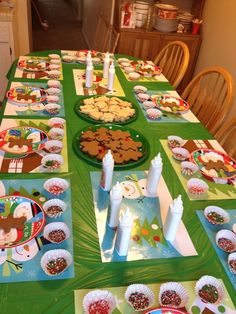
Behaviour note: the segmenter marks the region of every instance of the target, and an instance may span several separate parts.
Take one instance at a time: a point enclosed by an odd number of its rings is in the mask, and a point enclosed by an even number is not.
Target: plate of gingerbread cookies
[[[205,176],[209,180],[221,184],[231,184],[236,178],[236,161],[226,154],[225,153],[210,149],[200,149],[192,152],[190,158],[199,168],[203,176]]]
[[[95,123],[93,122],[100,123],[107,123],[126,124],[132,122],[137,119],[138,111],[134,104],[124,97],[118,97],[102,95],[103,96],[97,96],[83,97],[76,103],[75,108],[75,112],[83,119],[90,122]]]
[[[12,195],[10,196],[5,196],[0,198],[0,206],[1,210],[0,221],[0,248],[10,248],[27,243],[28,242],[35,237],[40,233],[45,224],[45,215],[40,205],[33,200],[29,198],[22,196],[16,196]]]
[[[95,166],[101,167],[103,158],[109,149],[113,156],[115,164],[115,169],[128,169],[139,165],[145,161],[148,157],[150,152],[150,147],[148,141],[142,134],[135,130],[131,129],[126,126],[122,126],[113,124],[106,124],[102,125],[93,125],[80,130],[76,135],[73,141],[73,147],[78,156],[89,163]]]
[[[0,149],[8,153],[16,155],[27,154],[33,153],[38,151],[44,148],[45,143],[48,139],[47,134],[42,130],[34,127],[26,126],[18,126],[7,129],[3,130],[0,134]]]

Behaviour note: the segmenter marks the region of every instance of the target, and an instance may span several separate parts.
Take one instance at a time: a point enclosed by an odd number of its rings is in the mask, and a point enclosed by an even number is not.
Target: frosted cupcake
[[[64,132],[63,129],[59,128],[56,128],[54,127],[50,129],[48,133],[48,134],[50,138],[50,139],[57,140],[62,140],[64,136]]]
[[[229,222],[230,219],[228,214],[223,208],[216,206],[207,206],[204,210],[204,214],[206,218],[211,224],[216,225],[221,225]]]
[[[236,274],[236,252],[234,253],[229,254],[228,259],[228,264],[230,271],[234,274]]]
[[[148,101],[144,101],[143,104],[144,109],[147,110],[153,108],[157,107],[156,106],[156,105],[153,101],[147,100]]]
[[[135,87],[134,85],[134,92],[137,94],[142,93],[146,93],[148,89],[144,86],[140,85],[136,85]]]
[[[189,151],[187,149],[180,147],[176,147],[172,149],[173,156],[176,160],[183,161],[187,159],[188,159],[189,155]]]
[[[205,275],[207,276],[205,276],[201,277],[197,282],[195,287],[195,291],[196,293],[201,299],[204,303],[217,304],[221,303],[224,297],[224,289],[220,281],[214,277]]]
[[[62,194],[69,188],[69,184],[67,180],[60,178],[51,178],[47,180],[46,180],[43,186],[45,190],[51,194],[52,195],[57,196]]]
[[[46,99],[48,103],[58,103],[59,101],[59,97],[56,95],[50,95],[46,96]]]
[[[70,231],[67,225],[63,222],[54,222],[50,223],[45,226],[44,225],[43,237],[49,241],[56,244],[59,244],[63,242],[69,238],[70,236]]]
[[[52,118],[48,120],[48,123],[49,127],[54,128],[59,128],[63,129],[66,122],[65,119],[57,117],[53,118]]]
[[[54,103],[50,103],[44,106],[44,110],[49,114],[51,115],[55,115],[60,113],[61,105]]]
[[[53,153],[57,153],[55,154],[61,153],[61,152],[63,148],[63,143],[61,141],[55,140],[50,140],[46,142],[44,147],[48,152]]]
[[[94,290],[86,294],[83,300],[83,309],[86,314],[111,314],[112,312],[116,307],[116,303],[115,298],[112,294],[112,293],[106,290]]]
[[[61,216],[65,211],[67,207],[66,203],[64,201],[54,198],[56,199],[51,199],[47,201],[43,204],[43,209],[45,213],[46,213],[48,217],[52,218],[56,218]]]
[[[231,253],[236,251],[236,235],[233,231],[226,229],[222,229],[216,233],[216,243],[218,247],[222,250],[227,253]]]
[[[185,176],[191,176],[198,171],[198,167],[194,163],[186,161],[182,161],[184,162],[181,162],[181,173]]]
[[[71,255],[67,250],[61,249],[56,249],[54,250],[50,250],[45,253],[42,257],[40,263],[42,268],[47,275],[52,276],[56,276],[62,273],[69,267],[73,260]]]
[[[160,110],[153,108],[149,109],[147,109],[146,112],[148,118],[152,120],[157,120],[161,115],[162,117],[162,112]]]
[[[51,87],[46,90],[46,91],[48,95],[56,95],[60,94],[61,90],[59,88],[53,87]]]
[[[49,88],[56,88],[60,89],[61,85],[60,86],[60,81],[56,80],[48,80],[47,85]]]
[[[126,291],[125,294],[125,298],[126,300],[133,309],[138,312],[141,311],[145,310],[149,308],[153,305],[154,301],[154,294],[151,289],[147,286],[143,284],[133,284],[129,286],[128,286]]]
[[[184,141],[181,137],[173,135],[169,136],[168,137],[168,145],[170,149],[172,149],[176,147],[182,147],[184,145]]]
[[[166,283],[161,285],[159,293],[159,303],[163,306],[171,307],[175,308],[179,308],[183,307],[187,304],[188,300],[188,294],[184,287],[179,283],[177,282],[168,282]]]
[[[187,181],[187,186],[189,193],[196,195],[201,195],[207,193],[207,192],[209,188],[208,186],[203,180],[195,178],[191,178],[191,179]]]
[[[47,154],[42,158],[41,163],[42,164],[44,168],[46,168],[50,170],[56,170],[60,169],[64,162],[64,160],[62,156],[58,154]]]
[[[139,93],[138,92],[137,97],[140,102],[142,102],[146,101],[150,99],[150,96],[148,94],[144,93]]]

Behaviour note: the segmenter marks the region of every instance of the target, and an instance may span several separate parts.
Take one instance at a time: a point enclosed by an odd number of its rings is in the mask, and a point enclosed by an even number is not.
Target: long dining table
[[[148,123],[137,104],[138,118],[127,126],[143,134],[150,144],[150,153],[148,159],[133,169],[137,171],[149,170],[150,161],[160,152],[163,160],[163,170],[162,174],[173,199],[181,194],[184,206],[183,220],[198,255],[175,258],[148,259],[132,261],[102,263],[94,209],[90,172],[95,171],[101,171],[101,167],[96,167],[82,159],[75,153],[72,143],[78,131],[92,124],[79,117],[74,110],[75,103],[81,98],[76,93],[73,75],[73,69],[84,69],[85,65],[62,63],[63,77],[61,81],[63,90],[67,138],[68,162],[69,168],[67,172],[59,173],[0,173],[0,180],[31,180],[33,187],[35,179],[46,179],[54,177],[69,179],[71,183],[71,196],[73,248],[74,277],[69,279],[13,282],[5,282],[1,273],[0,296],[0,314],[11,313],[42,313],[46,314],[53,313],[71,314],[75,312],[74,297],[74,290],[83,289],[102,289],[113,287],[127,286],[133,283],[141,283],[145,284],[160,283],[171,281],[195,281],[204,275],[210,275],[222,279],[227,290],[236,307],[235,291],[227,276],[200,222],[196,214],[196,210],[202,210],[209,205],[216,205],[228,209],[235,209],[235,199],[203,200],[190,200],[182,185],[167,156],[160,141],[170,135],[177,135],[185,139],[197,139],[206,140],[214,138],[201,123]],[[138,104],[133,91],[133,87],[139,83],[126,80],[120,68],[116,66],[116,73],[126,97],[129,101]],[[143,82],[140,84],[154,90],[173,90],[169,82]],[[27,78],[15,78],[14,76],[17,65],[17,59],[8,72],[8,90],[12,81],[17,82],[27,82]],[[61,55],[61,51],[41,51],[32,53],[31,56],[48,56],[51,52]],[[30,79],[35,82],[43,82],[43,80]],[[24,114],[17,118],[25,120]],[[1,120],[5,118],[1,110]],[[26,117],[33,121],[34,117]],[[117,58],[126,56],[116,55]]]

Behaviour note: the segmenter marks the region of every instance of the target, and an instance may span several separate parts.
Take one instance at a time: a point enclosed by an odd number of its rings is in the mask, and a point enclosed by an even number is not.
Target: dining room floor
[[[74,50],[87,49],[88,47],[86,42],[82,33],[82,27],[81,23],[76,19],[76,15],[68,0],[33,0],[34,4],[36,4],[37,10],[40,15],[40,19],[33,5],[32,6],[32,27],[33,47],[33,51],[52,50],[62,49],[67,50]],[[45,24],[43,24],[45,19],[48,22]],[[49,27],[43,27],[43,25],[47,25],[47,23]]]

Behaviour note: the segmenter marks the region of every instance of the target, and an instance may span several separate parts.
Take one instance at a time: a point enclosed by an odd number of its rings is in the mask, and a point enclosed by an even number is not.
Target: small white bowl
[[[231,261],[236,261],[236,252],[234,253],[230,253],[228,256],[228,265],[231,272],[236,275],[236,268],[232,268],[232,266],[230,264]]]
[[[223,208],[216,206],[207,206],[204,210],[204,214],[206,218],[211,224],[216,225],[221,225],[229,222],[230,218],[228,214]],[[212,213],[214,212],[218,214],[218,215],[222,216],[223,220],[223,222],[215,222],[211,220],[208,216],[211,212]]]
[[[223,251],[227,253],[232,253],[236,251],[236,234],[230,230],[226,229],[222,229],[216,233],[216,243],[219,248]],[[232,242],[233,248],[231,250],[227,250],[220,246],[219,244],[219,240],[223,238],[226,239]]]

